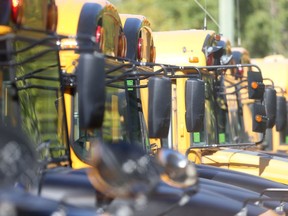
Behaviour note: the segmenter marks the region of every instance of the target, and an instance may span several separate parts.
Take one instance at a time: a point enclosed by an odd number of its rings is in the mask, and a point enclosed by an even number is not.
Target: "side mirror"
[[[79,122],[80,128],[85,129],[89,129],[98,128],[102,126],[103,121],[104,117],[105,103],[105,83],[104,56],[98,53],[88,53],[80,55],[79,62],[77,69],[77,85],[78,95],[79,117]]]
[[[267,118],[268,118],[267,123],[267,128],[271,128],[275,125],[276,115],[276,90],[271,88],[267,88],[265,89],[264,98],[265,107]]]
[[[248,71],[248,91],[249,99],[257,99],[262,100],[263,98],[264,91],[265,89],[265,85],[264,85],[262,76],[261,72],[258,72]]]
[[[197,79],[189,79],[186,81],[185,90],[185,102],[186,112],[185,116],[186,122],[186,127],[188,132],[200,132],[203,128],[204,123],[205,103],[205,85],[204,81]]]
[[[266,129],[267,125],[267,118],[265,108],[265,106],[261,104],[255,104],[257,103],[253,104],[253,113],[252,128],[253,132],[264,133]]]
[[[286,100],[284,96],[277,96],[277,104],[276,121],[276,131],[281,131],[285,129],[287,122],[287,109]]]
[[[168,136],[170,124],[171,116],[171,106],[172,102],[171,93],[171,79],[164,77],[152,77],[149,79],[148,88],[148,118],[149,138],[165,138]]]
[[[161,175],[162,180],[168,184],[175,187],[180,188],[186,188],[194,186],[197,186],[198,179],[197,176],[197,171],[194,164],[185,157],[185,156],[178,152],[171,149],[168,149],[162,148],[158,150],[156,158],[157,162],[162,166],[164,170]],[[196,187],[195,190],[196,192]]]

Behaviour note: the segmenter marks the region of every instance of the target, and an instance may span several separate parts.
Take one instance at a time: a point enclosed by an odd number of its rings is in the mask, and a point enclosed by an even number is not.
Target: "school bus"
[[[283,153],[287,153],[288,135],[287,137],[288,132],[287,130],[288,126],[287,121],[287,99],[288,101],[287,94],[288,89],[287,64],[287,60],[284,56],[280,55],[270,55],[272,56],[267,56],[263,58],[255,58],[250,60],[261,68],[264,77],[268,79],[267,84],[271,86],[271,79],[277,94],[277,107],[278,113],[277,111],[278,117],[276,114],[276,125],[271,130],[269,139],[265,150],[280,154]],[[286,102],[286,110],[285,107],[285,100]]]
[[[125,57],[126,53],[126,40],[119,15],[114,5],[107,1],[59,1],[58,5],[59,11],[57,33],[67,35],[73,35],[77,34],[79,36],[94,37],[96,41],[97,50],[104,55],[108,55],[112,57]],[[79,125],[78,94],[74,92],[76,87],[72,81],[71,88],[66,89],[64,94],[66,111],[66,116],[69,135],[69,139],[71,144],[70,149],[70,156],[73,168],[78,168],[90,166],[86,162],[82,162],[87,160],[83,154],[89,150],[90,146],[89,141],[85,141],[86,137],[88,140],[88,134],[93,137],[93,133],[99,133],[90,131],[80,130]],[[112,91],[109,95],[109,99],[106,104],[107,110],[105,120],[103,124],[103,131],[106,135],[107,139],[116,140],[121,138],[119,120],[120,122],[120,116],[111,116],[118,102],[118,96]],[[72,80],[76,72],[76,67],[75,63],[78,58],[78,54],[72,51],[70,52],[64,51],[60,53],[60,60],[63,73]],[[91,44],[78,40],[78,45],[74,37],[63,42],[63,46],[68,48],[77,45],[80,47],[87,47]],[[105,61],[108,68],[116,67],[119,63],[111,58],[107,58]],[[68,12],[67,7],[72,7],[73,15]]]
[[[233,133],[229,131],[233,129],[230,125],[231,123],[228,114],[229,114],[225,94],[218,94],[219,90],[225,86],[222,82],[226,82],[226,76],[216,75],[210,74],[210,78],[204,78],[205,82],[205,105],[204,132],[188,132],[185,123],[185,98],[185,83],[180,84],[180,80],[175,82],[175,95],[173,99],[171,134],[170,138],[173,144],[172,148],[177,150],[184,154],[187,154],[188,158],[196,163],[211,165],[232,170],[235,170],[266,178],[275,181],[283,183],[287,183],[287,176],[282,168],[287,162],[285,158],[282,158],[254,151],[258,149],[255,144],[262,141],[262,134],[257,132],[254,141],[249,140],[250,137],[245,137],[243,133],[235,139],[236,136],[232,137]],[[183,48],[190,46],[187,50],[190,55],[198,51],[205,59],[209,60],[208,55],[205,56],[205,47],[203,42],[206,36],[202,36],[202,40],[192,40],[192,36],[184,41],[183,36],[183,31],[172,31],[170,32],[154,32],[154,42],[157,49],[156,62],[164,64],[181,65],[189,65],[187,53],[183,51]],[[260,68],[255,65],[245,65],[247,67],[260,72],[257,76],[262,74]],[[254,116],[253,115],[246,124],[254,125]],[[259,101],[255,100],[252,104],[259,104]],[[237,146],[241,146],[242,143],[243,148],[232,148]],[[185,73],[183,70],[179,73]],[[263,110],[262,104],[260,109]],[[236,68],[239,66],[232,66]],[[242,129],[237,131],[244,131]]]
[[[92,131],[97,135],[102,134],[103,140],[115,142],[119,139],[130,139],[135,143],[144,143],[141,136],[145,131],[140,128],[138,119],[138,101],[133,99],[132,95],[136,99],[133,85],[122,80],[119,72],[113,75],[117,62],[113,57],[123,57],[126,47],[119,20],[112,16],[116,9],[107,3],[103,4],[89,3],[83,5],[79,21],[82,26],[84,21],[92,29],[77,29],[77,37],[73,36],[73,31],[69,32],[69,36],[61,35],[68,32],[60,28],[64,18],[61,14],[61,5],[53,1],[52,6],[43,2],[38,2],[34,4],[29,4],[30,12],[39,12],[40,15],[53,13],[57,15],[60,26],[55,36],[56,26],[55,22],[52,29],[45,29],[46,17],[35,19],[34,14],[25,13],[25,20],[16,23],[15,29],[9,27],[8,23],[1,27],[1,35],[7,36],[7,33],[15,34],[15,38],[12,37],[11,41],[4,38],[2,45],[5,52],[1,52],[1,71],[11,72],[12,80],[16,80],[15,86],[9,78],[4,92],[16,90],[20,105],[21,118],[19,122],[29,136],[36,144],[41,143],[37,147],[50,150],[42,158],[45,167],[49,163],[55,163],[67,161],[69,166],[69,150],[75,151],[75,156],[87,163],[79,164],[76,157],[76,166],[72,155],[71,167],[76,168],[91,165],[89,150],[90,138],[94,138]],[[69,193],[87,181],[80,169],[75,175],[71,175],[69,168],[64,170],[64,174],[57,178],[57,174],[63,173],[56,170],[44,173],[41,183],[40,196],[49,197],[53,186],[58,187],[64,181],[62,193]],[[103,100],[103,86],[99,85],[105,83],[105,79],[101,71],[104,67],[103,56],[93,52],[97,50],[111,55],[105,67],[110,72],[107,78],[107,99]],[[89,119],[81,119],[81,109],[84,104],[80,104],[78,109],[75,88],[77,82],[78,99],[84,100],[86,106],[91,108],[91,101],[95,102],[94,94],[100,108],[94,109],[89,114],[89,109],[82,114]],[[152,213],[166,211],[173,203],[177,203],[179,198],[172,196],[171,202],[167,202],[163,209],[157,205],[149,209]],[[86,187],[82,187],[81,196],[87,197],[87,186],[89,189],[91,202],[95,208],[95,189],[86,183]],[[84,87],[93,92],[92,98],[86,99],[83,91]],[[98,22],[99,28],[94,22],[99,12],[103,15],[108,14],[108,20],[100,16]],[[128,87],[132,99],[128,102],[124,93]],[[82,212],[78,212],[74,207],[74,213],[79,215],[92,212],[82,208]],[[55,8],[49,13],[45,11],[34,11],[34,9],[46,8]],[[118,22],[111,22],[117,31],[108,34],[113,27],[107,24],[110,20]],[[22,6],[27,8],[27,1],[15,9],[23,10]],[[7,95],[3,93],[4,101],[7,106],[9,105]],[[6,118],[13,117],[13,113],[3,112]],[[103,105],[107,106],[106,115],[102,116]],[[226,212],[236,213],[236,209],[226,208]],[[53,193],[54,199],[61,199],[58,193]],[[186,213],[191,211],[192,205],[187,205]],[[123,47],[115,45],[114,41],[123,43]],[[16,60],[16,64],[8,64],[11,59]],[[76,82],[74,74],[77,70],[77,78],[81,80]],[[52,207],[43,211],[56,211]],[[74,19],[65,17],[71,24]],[[231,205],[240,207],[238,202]],[[4,110],[10,111],[11,105]],[[100,82],[95,87],[94,82]],[[212,195],[206,192],[206,197]],[[29,29],[32,25],[36,29]],[[93,39],[95,33],[96,44]],[[117,129],[121,126],[121,133]],[[125,48],[119,51],[118,47]],[[73,112],[68,110],[74,107]],[[130,116],[137,117],[131,120]],[[54,177],[49,180],[50,174]],[[88,81],[83,82],[87,76]],[[97,116],[96,120],[90,118]],[[37,27],[35,20],[39,22]],[[72,97],[69,105],[69,97]],[[98,129],[100,124],[102,131]],[[92,208],[94,215],[96,210]],[[75,141],[74,146],[70,143]],[[158,202],[163,204],[157,197]],[[75,26],[78,22],[72,27],[76,30]],[[50,140],[45,141],[43,137]],[[79,195],[77,203],[79,206]],[[10,9],[10,5],[5,9]],[[16,16],[18,20],[23,20]],[[91,55],[96,57],[91,59]],[[85,77],[81,74],[85,72]],[[258,212],[263,212],[259,208]],[[25,11],[21,11],[20,15]]]
[[[115,72],[114,68],[119,66],[115,58],[120,56],[119,61],[125,50],[116,48],[109,43],[111,59],[107,60],[106,68],[109,74],[107,86],[118,90],[117,91],[109,90],[107,94],[107,99],[103,100],[103,87],[99,83],[104,84],[103,71],[104,65],[103,56],[93,51],[105,51],[105,42],[101,43],[101,38],[109,36],[100,34],[106,30],[92,25],[92,29],[77,29],[77,37],[55,34],[56,21],[55,15],[60,6],[57,2],[38,2],[28,5],[34,13],[30,16],[26,11],[24,20],[16,16],[20,23],[10,29],[9,33],[15,34],[16,38],[4,38],[4,56],[1,62],[1,71],[11,70],[12,82],[9,78],[5,88],[5,92],[16,93],[20,103],[19,109],[21,116],[19,123],[34,140],[38,148],[42,153],[43,165],[51,164],[70,165],[74,168],[84,166],[91,165],[91,140],[101,134],[106,142],[118,142],[116,140],[129,138],[142,146],[147,137],[143,135],[143,141],[137,122],[131,120],[129,116],[138,116],[139,109],[138,104],[131,100],[126,104],[130,111],[123,114],[123,108],[119,101],[124,102],[124,110],[128,111],[125,107],[125,100],[122,93],[125,88],[133,89],[135,86],[130,86],[120,78],[123,73]],[[49,196],[53,190],[53,195],[61,200],[61,192],[65,195],[77,193],[77,188],[87,180],[81,171],[74,172],[68,169],[64,169],[64,176],[57,170],[45,173],[41,181],[41,188],[39,192],[41,196]],[[242,208],[242,204],[219,195],[222,204],[211,206],[209,210],[204,208],[189,195],[189,200],[184,207],[176,208],[189,214],[193,211],[197,214],[210,214],[214,210],[218,215],[229,214],[235,214]],[[174,204],[183,199],[168,190],[165,193],[161,192],[157,195],[151,198],[153,204],[146,209],[150,214],[166,212]],[[35,24],[35,19],[28,20],[41,8],[47,8],[53,8],[40,14],[54,14],[53,23],[45,16],[39,16]],[[72,112],[66,107],[69,103],[69,95],[74,106],[73,114],[74,120],[69,124],[77,126],[69,128],[68,118]],[[249,207],[249,211],[253,216],[268,212],[266,208]],[[84,14],[89,14],[87,8],[101,9],[101,4],[83,4],[82,10]],[[217,194],[205,191],[197,195],[200,201],[209,197],[218,197]],[[95,190],[81,190],[81,196],[89,194],[95,208]],[[90,208],[79,211],[74,207],[74,214],[91,214]],[[91,100],[93,105],[97,100],[96,113],[95,109],[83,111],[83,104],[91,108]],[[3,94],[6,102],[16,98],[15,94]],[[83,89],[88,88],[93,94],[92,98],[86,98]],[[71,163],[69,153],[70,149],[75,151],[76,160]],[[80,16],[80,24],[89,24],[85,16]],[[164,201],[158,198],[163,195],[171,197],[170,201]],[[90,40],[96,29],[100,29],[94,40]],[[179,195],[184,191],[175,188],[170,188]],[[117,38],[124,44],[124,38],[120,32]],[[13,113],[4,112],[6,118],[13,117]],[[76,132],[75,139],[71,139],[72,129]],[[103,107],[108,105],[107,112],[103,115]],[[17,63],[7,63],[6,59],[13,60]],[[83,160],[85,163],[79,165],[78,159]],[[85,189],[93,189],[89,183]],[[98,129],[111,129],[112,124],[112,132]],[[58,193],[54,193],[53,186],[57,188]],[[120,133],[118,129],[119,125],[123,126]],[[99,81],[98,86],[94,85],[95,80]],[[53,177],[48,181],[49,173]],[[89,172],[90,177],[96,172]],[[75,99],[78,95],[79,104]],[[66,49],[69,54],[63,54]],[[76,83],[79,89],[74,89]],[[110,116],[110,111],[116,115]],[[186,199],[186,192],[182,195]],[[12,111],[9,106],[6,110]],[[230,203],[229,207],[223,204]],[[75,50],[76,54],[69,52]],[[59,173],[61,178],[56,178]],[[96,213],[94,208],[91,213]],[[68,60],[66,55],[71,56]],[[117,74],[112,76],[113,71]],[[79,79],[77,82],[74,75]],[[24,1],[24,6],[28,3]],[[144,77],[148,75],[144,73]]]
[[[266,104],[267,116],[271,119],[268,127],[265,132],[265,137],[261,146],[259,149],[264,150],[268,153],[272,153],[279,156],[285,156],[285,146],[287,130],[286,125],[287,111],[285,111],[287,106],[284,102],[288,99],[285,99],[286,92],[285,85],[286,78],[285,77],[285,58],[280,55],[274,55],[263,58],[254,59],[250,59],[249,52],[245,48],[241,47],[232,47],[233,53],[233,57],[237,60],[236,63],[239,64],[242,62],[249,63],[253,62],[258,65],[261,69],[264,79],[265,84],[267,89],[267,94],[274,92],[273,95],[274,100],[269,102],[264,97],[264,103]],[[253,101],[245,99],[241,101],[242,103],[240,108],[243,110],[242,115],[244,122],[244,126],[241,130],[245,130],[246,136],[248,136],[248,140],[253,140],[259,139],[259,135],[253,134],[250,132],[252,128],[247,119],[251,119],[251,104]],[[272,76],[270,71],[274,69],[280,72],[280,76]],[[273,105],[272,113],[267,107],[270,103],[275,105]],[[242,73],[247,75],[247,71],[243,71]]]
[[[156,58],[156,62],[160,64],[173,64],[177,62],[177,65],[183,66],[184,65],[203,66],[207,64],[211,64],[213,61],[212,47],[216,45],[215,32],[211,31],[193,30],[185,30],[181,31],[161,32],[153,32],[155,44],[157,51]],[[172,129],[166,145],[184,154],[189,146],[190,134],[186,130],[185,119],[185,115],[178,115],[178,113],[185,113],[185,94],[179,93],[184,90],[185,80],[177,79],[172,82],[172,99],[173,103],[172,110],[172,123],[171,128],[179,128],[179,130]],[[185,74],[181,71],[177,71],[177,74]],[[198,41],[197,44],[193,42]],[[207,59],[205,55],[209,56]],[[178,90],[179,87],[182,90]],[[161,144],[165,146],[165,143]],[[170,42],[174,40],[171,44]],[[194,43],[196,47],[194,48]]]
[[[151,102],[149,96],[152,96],[147,92],[146,88],[140,88],[142,106],[144,110],[144,115],[147,121],[146,122],[148,126],[149,130],[148,134],[150,138],[152,153],[157,152],[157,148],[161,147],[165,143],[167,143],[167,139],[166,135],[164,135],[163,131],[167,131],[167,127],[162,123],[160,125],[157,130],[157,124],[154,125],[155,119],[159,119],[159,115],[162,122],[165,117],[163,117],[162,113],[165,112],[166,102],[167,101],[161,99],[161,94],[163,99],[163,94],[169,95],[169,91],[172,91],[166,86],[162,85],[157,92],[160,96],[156,98],[161,102],[157,103],[156,109],[161,110],[156,115],[154,111],[148,104]],[[136,33],[131,34],[130,39],[127,40],[127,44],[128,46],[139,41],[138,37],[144,34],[137,33],[143,28],[142,20],[146,20],[146,18],[142,16],[136,15],[129,15],[125,14],[125,18],[123,23],[124,25],[124,32],[126,32],[125,29],[127,22],[125,22],[128,16],[131,24],[132,22],[139,27],[135,29]],[[236,188],[230,188],[233,184],[229,185],[227,184],[221,185],[217,185],[217,180],[215,181],[211,180],[206,183],[207,179],[199,179],[204,188],[209,188],[213,191],[218,193],[222,193],[224,191],[225,196],[228,196],[227,191],[231,190],[230,197],[234,199],[234,195],[238,193]],[[130,53],[133,58],[139,61],[138,54],[137,56],[138,49],[133,48],[134,53]],[[155,65],[154,60],[150,62],[145,62],[141,64],[148,66],[148,65],[152,66]],[[170,77],[172,81],[173,80],[184,78],[182,77],[175,74],[174,76]],[[143,86],[147,83],[147,79],[143,79],[145,80],[140,80],[141,85]],[[213,201],[209,199],[202,203],[203,205],[210,206],[206,202]],[[146,25],[144,30],[148,29],[151,33],[150,25]],[[261,185],[262,179],[256,180],[258,185]],[[154,72],[150,69],[147,69],[147,72],[152,73]],[[246,176],[246,180],[252,177],[250,176]],[[250,190],[246,189],[246,194],[251,193],[247,191]],[[203,191],[199,191],[198,194],[204,193]],[[132,35],[137,39],[131,39]],[[220,209],[222,204],[218,203]],[[231,176],[235,174],[237,173],[231,173]],[[126,38],[129,38],[128,34]],[[195,61],[198,58],[194,58]],[[154,106],[151,103],[150,106]],[[156,139],[155,137],[161,137]],[[252,181],[250,181],[250,182],[252,186]],[[148,111],[147,104],[149,108]],[[152,37],[155,34],[153,33]],[[225,187],[225,189],[221,187]],[[276,185],[273,186],[277,187]],[[155,64],[158,65],[158,63]],[[150,41],[150,36],[149,39]],[[136,46],[131,46],[134,47]],[[217,172],[219,171],[214,171]],[[149,97],[149,101],[148,100]]]
[[[4,169],[15,172],[16,167],[24,169],[26,161],[33,152],[42,153],[41,158],[34,155],[37,161],[30,161],[30,169],[25,176],[29,181],[34,172],[44,171],[46,166],[51,163],[68,165],[70,159],[66,157],[69,152],[67,130],[65,118],[65,113],[62,89],[65,87],[61,74],[61,66],[59,62],[59,52],[62,39],[68,39],[67,36],[55,34],[58,18],[56,1],[0,1],[0,41],[1,103],[1,132],[12,135],[16,131],[15,137],[8,140],[2,139],[1,148],[4,141],[12,144],[5,160],[9,157],[9,163],[2,163]],[[26,193],[32,191],[40,185],[38,179],[43,176],[37,176],[36,185],[31,184],[27,181],[19,188],[15,189],[12,185],[20,180],[15,178],[15,182],[9,182],[13,187],[1,188],[1,203],[9,203],[9,211],[21,215],[49,215],[57,213],[61,204],[65,209],[65,215],[95,215],[96,209],[80,208],[50,199],[44,198],[37,193]],[[33,143],[32,150],[27,147],[26,152],[20,152],[28,146],[24,146]],[[29,138],[21,137],[22,129]],[[35,165],[38,170],[31,170]],[[5,209],[3,214],[9,214]],[[23,140],[17,140],[20,136]],[[21,143],[21,147],[16,146]]]

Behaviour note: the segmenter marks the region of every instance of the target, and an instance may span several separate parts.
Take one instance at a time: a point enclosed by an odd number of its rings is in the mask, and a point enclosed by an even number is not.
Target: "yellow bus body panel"
[[[56,0],[58,11],[58,18],[57,33],[61,35],[72,36],[76,36],[77,32],[78,22],[83,5],[87,3],[96,3],[102,6],[103,8],[102,10],[109,16],[115,16],[116,21],[120,27],[121,25],[120,18],[116,19],[119,15],[115,7],[109,2],[105,0]],[[61,68],[67,72],[65,73],[74,73],[75,69],[74,61],[78,59],[79,55],[72,51],[60,51],[60,58]],[[64,98],[66,110],[66,116],[68,128],[68,133],[69,137],[74,136],[71,132],[73,114],[71,109],[73,105],[73,95],[68,91],[64,93]],[[72,164],[72,168],[79,169],[77,168],[91,167],[79,158],[76,154],[72,147],[70,147],[70,157]],[[61,41],[67,48],[72,47],[77,45],[74,38]],[[70,140],[74,140],[72,137]]]
[[[196,163],[200,163],[247,173],[265,178],[282,183],[288,184],[288,171],[286,168],[288,164],[288,160],[283,158],[265,155],[255,150],[248,151],[248,150],[228,148],[216,149],[199,150],[195,149],[192,154],[188,154],[188,158]],[[184,31],[162,32],[154,32],[155,45],[157,49],[156,62],[159,63],[183,66],[193,65],[198,66],[206,66],[206,59],[203,52],[203,46],[207,33],[207,32],[199,30],[182,30]],[[172,128],[173,148],[184,154],[188,148],[192,145],[190,138],[190,134],[186,131],[184,115],[185,111],[185,101],[183,98],[185,94],[185,82],[180,81],[181,79],[174,81],[172,89]],[[199,53],[203,55],[203,60],[199,61],[199,64],[193,64],[189,63],[189,56],[196,54],[200,56]],[[195,37],[192,37],[192,32],[195,31]]]

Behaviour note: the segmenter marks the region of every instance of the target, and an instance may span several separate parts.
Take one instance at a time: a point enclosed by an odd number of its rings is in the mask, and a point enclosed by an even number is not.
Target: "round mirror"
[[[162,148],[163,149],[158,150],[157,155],[157,159],[158,163],[165,169],[161,175],[162,180],[168,184],[179,188],[186,188],[190,187],[198,185],[197,184],[198,179],[197,176],[197,171],[195,167],[194,163],[190,162],[186,157],[178,152],[174,151],[174,150]]]

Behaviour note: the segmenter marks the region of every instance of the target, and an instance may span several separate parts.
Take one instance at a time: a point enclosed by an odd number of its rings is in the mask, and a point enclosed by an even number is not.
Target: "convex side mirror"
[[[276,121],[276,131],[281,131],[285,129],[287,122],[287,109],[286,100],[284,96],[277,96],[277,104]]]
[[[80,55],[79,62],[77,69],[77,85],[78,95],[79,117],[79,124],[81,129],[92,129],[101,127],[103,122],[104,117],[105,105],[105,74],[104,65],[105,63],[103,55],[98,53],[88,53]]]
[[[148,88],[148,120],[149,138],[165,138],[168,136],[170,124],[171,116],[171,108],[172,104],[171,91],[171,80],[166,77],[154,77],[149,77]]]
[[[205,82],[199,79],[189,79],[186,81],[185,92],[185,100],[186,112],[185,116],[186,120],[186,127],[188,132],[200,132],[203,128],[204,123],[205,103]]]
[[[264,99],[266,114],[268,119],[267,120],[267,128],[271,128],[275,125],[276,117],[276,90],[271,88],[266,88],[265,91],[264,95]]]

